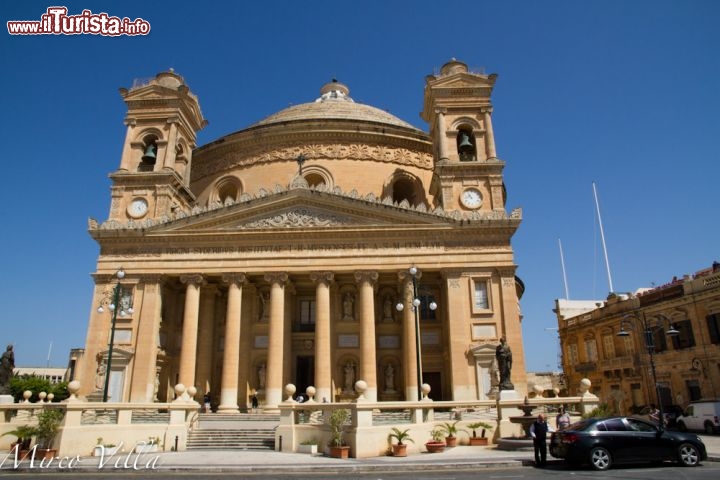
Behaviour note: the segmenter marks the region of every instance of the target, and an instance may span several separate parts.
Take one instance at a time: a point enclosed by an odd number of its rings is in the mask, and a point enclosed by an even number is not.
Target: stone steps
[[[274,428],[270,429],[197,429],[190,434],[188,439],[187,448],[189,450],[274,450],[275,440],[275,433]]]
[[[201,413],[198,418],[198,427],[189,434],[187,446],[188,450],[274,450],[275,442],[275,429],[279,422],[279,414],[247,413],[233,413],[227,414]]]

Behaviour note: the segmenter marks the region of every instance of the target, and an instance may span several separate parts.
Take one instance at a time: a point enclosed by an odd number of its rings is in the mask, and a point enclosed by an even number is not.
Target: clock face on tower
[[[482,204],[482,195],[480,191],[476,188],[467,188],[462,192],[460,196],[460,200],[461,204],[467,208],[471,209],[475,209],[479,208]]]
[[[148,205],[147,201],[143,198],[135,198],[130,204],[127,209],[128,215],[134,218],[141,218],[147,213],[148,209]]]

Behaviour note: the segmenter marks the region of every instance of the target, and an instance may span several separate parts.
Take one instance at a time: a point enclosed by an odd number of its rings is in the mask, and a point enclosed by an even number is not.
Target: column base
[[[217,408],[217,413],[220,414],[228,414],[239,413],[240,411],[239,407],[236,405],[229,404],[225,405],[219,405]]]

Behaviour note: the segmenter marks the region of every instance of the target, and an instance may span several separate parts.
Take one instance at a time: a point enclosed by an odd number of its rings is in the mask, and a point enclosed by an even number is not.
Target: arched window
[[[315,187],[315,188],[326,185],[325,178],[321,175],[317,173],[310,173],[304,177],[310,187]]]
[[[231,176],[230,177],[226,177],[218,181],[215,187],[215,192],[211,197],[211,202],[218,202],[223,205],[229,202],[236,202],[239,198],[242,191],[242,185],[239,179]]]
[[[394,182],[392,192],[393,202],[400,203],[404,200],[407,200],[410,205],[416,205],[416,191],[414,183],[411,179],[403,177]]]
[[[143,140],[143,154],[141,158],[141,161],[138,166],[138,172],[150,172],[154,170],[155,165],[157,158],[157,137],[154,135],[148,135]]]
[[[456,140],[457,148],[460,161],[473,161],[477,160],[475,137],[470,128],[464,127],[459,130]]]

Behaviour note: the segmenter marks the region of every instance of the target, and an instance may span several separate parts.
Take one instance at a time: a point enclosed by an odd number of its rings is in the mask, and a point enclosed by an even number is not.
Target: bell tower
[[[492,108],[490,98],[497,74],[488,75],[470,72],[466,64],[453,59],[441,67],[439,75],[430,75],[426,77],[423,111],[420,116],[430,125],[430,134],[433,140],[435,161],[433,178],[430,191],[435,198],[435,203],[447,210],[482,211],[505,210],[505,192],[502,173],[505,163],[497,158],[491,118]]]
[[[162,72],[152,79],[129,89],[121,88],[120,92],[128,108],[126,119],[127,131],[119,169],[109,175],[112,181],[112,199],[109,219],[123,221],[170,216],[176,210],[188,211],[196,199],[189,188],[193,150],[196,146],[196,135],[207,123],[202,115],[197,97],[192,94],[182,78],[171,70],[167,72]]]

